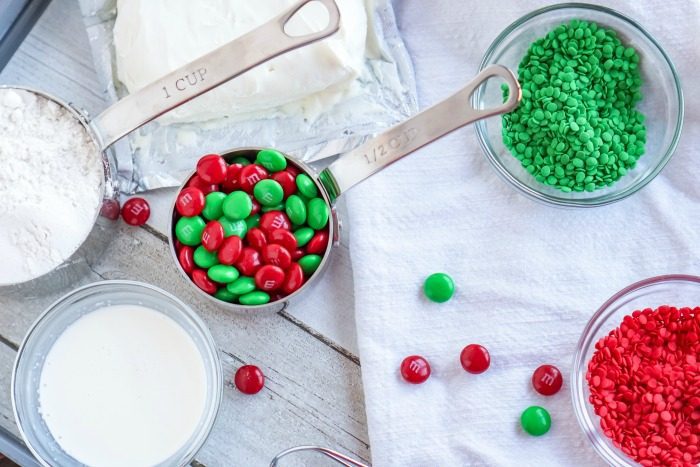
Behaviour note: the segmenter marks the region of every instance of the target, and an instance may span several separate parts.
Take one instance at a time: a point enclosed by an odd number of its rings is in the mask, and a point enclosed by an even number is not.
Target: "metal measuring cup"
[[[323,253],[321,262],[316,270],[298,290],[278,300],[261,305],[245,305],[229,303],[218,299],[197,287],[182,267],[178,259],[174,231],[178,216],[175,205],[176,197],[172,205],[168,231],[172,257],[182,275],[199,293],[226,309],[237,311],[282,311],[293,301],[298,300],[314,286],[327,268],[332,254],[332,249],[339,244],[340,222],[334,203],[341,194],[388,165],[455,130],[481,119],[509,112],[517,106],[521,98],[521,90],[517,79],[509,69],[500,65],[491,65],[482,71],[462,89],[450,97],[367,141],[357,148],[342,155],[318,175],[311,167],[285,153],[288,164],[307,175],[314,181],[320,196],[327,204],[330,210],[328,225],[330,242]],[[471,105],[470,99],[475,90],[488,80],[495,77],[503,79],[508,87],[508,98],[504,103],[494,108],[478,109]],[[229,164],[236,157],[242,156],[252,161],[262,148],[237,148],[220,153]],[[180,188],[178,193],[187,186],[197,171],[193,171]]]
[[[25,282],[2,285],[22,294],[35,291],[61,288],[70,284],[82,273],[72,266],[81,263],[80,259],[94,257],[103,251],[109,238],[105,231],[118,217],[119,208],[118,199],[119,192],[116,180],[116,165],[112,146],[121,138],[163,114],[277,56],[328,37],[340,29],[340,12],[334,0],[299,0],[293,6],[261,26],[166,75],[136,92],[115,103],[93,119],[83,110],[54,96],[34,89],[18,86],[1,86],[5,88],[29,92],[53,102],[64,109],[81,124],[95,148],[95,158],[101,160],[104,170],[104,181],[100,190],[101,203],[94,215],[94,226],[85,239],[80,239],[79,246],[70,258],[48,273]],[[328,23],[322,30],[302,35],[289,35],[285,29],[290,20],[306,5],[312,2],[323,4],[328,13]]]

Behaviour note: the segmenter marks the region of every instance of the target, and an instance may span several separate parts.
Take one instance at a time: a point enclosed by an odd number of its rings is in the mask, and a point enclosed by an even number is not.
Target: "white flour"
[[[99,150],[95,146],[85,128],[66,110],[49,100],[25,91],[0,89],[0,256],[2,263],[0,270],[0,285],[20,283],[41,276],[59,265],[73,254],[91,231],[102,196],[104,174]]]

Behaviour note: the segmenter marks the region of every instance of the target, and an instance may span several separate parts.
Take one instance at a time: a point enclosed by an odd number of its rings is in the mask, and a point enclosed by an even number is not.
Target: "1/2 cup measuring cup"
[[[67,115],[77,120],[84,129],[88,139],[94,143],[95,161],[101,161],[104,169],[104,179],[100,191],[101,202],[95,210],[92,230],[83,239],[76,239],[75,249],[68,259],[56,264],[50,272],[21,282],[9,283],[0,283],[0,287],[10,286],[21,292],[40,289],[61,287],[70,283],[76,274],[71,266],[76,258],[89,258],[102,251],[109,236],[103,230],[109,223],[103,219],[116,219],[119,213],[118,190],[115,178],[116,166],[111,146],[126,135],[163,114],[230,80],[256,66],[282,54],[325,38],[337,32],[340,27],[340,12],[334,0],[300,0],[287,10],[261,26],[207,54],[183,66],[114,104],[90,121],[87,113],[58,98],[37,90],[19,86],[2,86],[3,88],[32,93],[42,99],[46,99],[67,110]],[[304,7],[311,2],[323,5],[328,13],[328,22],[323,29],[302,35],[292,35],[287,32],[288,23]]]
[[[280,311],[286,308],[290,302],[301,297],[316,284],[328,265],[332,250],[338,244],[340,222],[333,206],[336,199],[347,190],[388,165],[455,130],[481,119],[508,112],[517,106],[521,98],[521,90],[517,79],[508,68],[498,65],[491,65],[483,70],[470,82],[454,95],[377,136],[373,137],[356,149],[342,155],[318,175],[307,165],[286,154],[287,164],[310,177],[331,213],[326,227],[333,241],[328,242],[319,265],[302,286],[288,295],[261,305],[245,305],[226,302],[205,292],[194,284],[178,259],[178,249],[175,243],[175,227],[179,218],[176,208],[177,196],[171,209],[169,232],[171,252],[178,269],[197,291],[224,308],[239,311]],[[470,98],[479,87],[491,78],[502,78],[508,87],[508,100],[494,108],[478,109],[471,106]],[[220,153],[228,163],[241,156],[252,161],[262,148],[237,148]],[[179,191],[185,188],[196,172],[185,180]]]

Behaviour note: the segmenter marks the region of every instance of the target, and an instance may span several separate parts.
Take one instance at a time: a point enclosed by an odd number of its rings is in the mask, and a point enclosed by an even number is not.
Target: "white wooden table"
[[[279,451],[299,444],[316,444],[334,448],[366,461],[370,458],[355,337],[350,265],[346,248],[341,246],[339,255],[314,297],[303,304],[280,314],[253,316],[232,315],[216,308],[198,297],[179,275],[172,264],[165,234],[167,210],[172,197],[172,189],[148,194],[154,215],[145,228],[131,228],[122,223],[110,245],[96,264],[85,264],[83,277],[75,286],[103,279],[130,279],[148,282],[174,293],[198,311],[210,328],[220,350],[226,381],[220,414],[209,439],[197,456],[195,465],[218,466],[264,466]],[[94,115],[106,107],[93,67],[90,49],[76,0],[54,0],[1,75],[0,84],[20,84],[44,90],[76,104]],[[17,435],[10,399],[11,370],[17,348],[29,326],[45,307],[68,290],[51,294],[19,298],[0,295],[0,426]],[[236,390],[231,381],[233,373],[242,363],[259,365],[267,377],[265,390],[255,396],[246,396]],[[311,454],[296,457],[286,465],[332,465],[327,460]]]

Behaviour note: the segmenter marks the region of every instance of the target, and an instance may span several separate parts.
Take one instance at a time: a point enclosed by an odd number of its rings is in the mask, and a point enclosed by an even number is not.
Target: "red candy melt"
[[[537,368],[534,372],[532,378],[532,384],[535,390],[542,395],[549,396],[556,394],[561,389],[563,382],[563,378],[561,373],[558,368],[552,365],[546,364]]]
[[[121,214],[126,223],[133,226],[139,226],[145,224],[150,216],[150,207],[148,203],[144,198],[136,197],[126,201],[122,207]]]
[[[465,371],[474,374],[479,374],[484,372],[490,367],[490,356],[488,350],[484,347],[478,344],[470,344],[463,349],[460,356],[460,362]]]
[[[431,373],[431,369],[429,363],[422,357],[417,355],[413,355],[405,358],[402,362],[400,367],[400,371],[403,378],[406,381],[413,384],[420,384],[426,381],[429,377]]]
[[[257,366],[251,365],[244,365],[237,370],[234,377],[234,382],[237,389],[243,393],[251,395],[259,392],[264,386],[264,376],[261,370]]]
[[[600,425],[604,433],[620,450],[643,466],[672,466],[695,467],[700,461],[700,306],[693,309],[662,306],[655,310],[648,308],[625,316],[621,324],[596,343],[595,351],[588,365],[586,376],[590,392],[589,400],[600,419]]]

